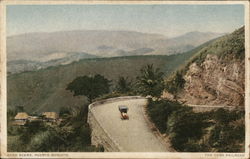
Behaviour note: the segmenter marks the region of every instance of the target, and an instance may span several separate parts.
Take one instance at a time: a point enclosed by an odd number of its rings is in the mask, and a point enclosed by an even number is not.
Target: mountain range
[[[7,93],[8,108],[13,108],[16,106],[24,106],[27,112],[57,111],[64,106],[75,106],[83,104],[87,100],[82,97],[75,97],[68,91],[66,91],[67,84],[79,76],[88,75],[100,74],[112,81],[113,86],[117,83],[119,76],[127,77],[132,80],[139,74],[142,67],[148,64],[154,64],[155,68],[160,68],[165,75],[166,81],[166,90],[175,95],[176,99],[185,103],[191,104],[212,105],[219,105],[240,106],[244,105],[244,27],[235,32],[207,42],[192,50],[182,54],[166,55],[130,56],[103,58],[81,59],[77,62],[73,62],[69,64],[62,65],[58,65],[36,71],[24,72],[16,74],[12,74],[7,77],[8,82]],[[137,52],[146,52],[151,50],[143,49]]]
[[[42,32],[36,33],[30,33],[12,36],[7,37],[7,50],[8,72],[14,73],[47,67],[60,64],[67,64],[73,61],[86,58],[109,57],[143,55],[167,55],[185,52],[188,51],[205,42],[223,35],[222,33],[202,32],[190,32],[180,36],[172,38],[168,38],[159,34],[152,34],[129,31],[115,31],[93,30],[77,30],[73,31],[62,31],[47,33]]]

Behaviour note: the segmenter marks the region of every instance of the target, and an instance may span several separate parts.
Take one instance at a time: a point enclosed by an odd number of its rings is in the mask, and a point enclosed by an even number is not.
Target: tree
[[[199,148],[197,147],[193,147],[201,138],[204,134],[203,128],[206,128],[207,124],[206,125],[206,121],[203,120],[203,114],[201,113],[196,113],[192,112],[192,110],[187,108],[183,108],[185,109],[175,111],[171,114],[167,121],[167,133],[169,134],[169,138],[173,147],[178,151],[199,151],[195,148]],[[188,142],[191,141],[193,142]]]
[[[121,93],[126,93],[130,91],[131,91],[132,82],[127,80],[129,79],[126,77],[126,78],[122,76],[120,76],[117,83],[116,90]]]
[[[178,71],[176,72],[171,76],[168,79],[165,84],[165,88],[168,92],[174,94],[172,95],[176,95],[177,92],[183,88],[185,84],[185,79],[184,81],[183,76],[181,72]]]
[[[91,103],[93,99],[102,95],[109,92],[110,82],[112,81],[110,81],[104,77],[98,74],[94,76],[82,76],[78,77],[68,84],[66,90],[69,90],[74,93],[74,96],[84,95],[87,97]]]
[[[140,71],[141,73],[141,75],[137,77],[138,83],[137,82],[138,86],[139,93],[140,93],[143,95],[150,95],[156,97],[160,97],[164,88],[163,76],[163,72],[162,71],[161,73],[159,68],[154,69],[153,64],[143,67]]]
[[[24,112],[24,106],[16,106],[16,111],[19,112]]]

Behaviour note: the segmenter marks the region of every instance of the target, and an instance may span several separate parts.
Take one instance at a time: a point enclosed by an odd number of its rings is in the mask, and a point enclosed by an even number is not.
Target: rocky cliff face
[[[217,105],[240,106],[244,106],[244,80],[245,78],[244,73],[245,71],[244,60],[237,60],[227,61],[220,59],[215,55],[208,54],[205,59],[205,60],[200,66],[193,62],[189,67],[189,68],[184,77],[185,83],[183,91],[177,96],[178,99],[184,102],[192,104],[205,105]]]
[[[206,46],[196,53],[184,67],[176,72],[175,74],[166,80],[166,90],[174,95],[173,97],[182,102],[190,104],[202,105],[225,106],[244,106],[245,70],[245,62],[244,31],[244,26],[230,34],[218,39],[212,43]],[[164,93],[163,96],[165,95],[168,98],[166,95],[168,93]]]

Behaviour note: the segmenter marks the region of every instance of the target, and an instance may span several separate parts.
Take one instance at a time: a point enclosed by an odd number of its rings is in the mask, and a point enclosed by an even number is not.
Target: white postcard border
[[[1,103],[0,112],[1,125],[0,126],[1,136],[0,140],[1,144],[0,154],[1,152],[1,158],[194,158],[218,158],[216,159],[225,158],[230,158],[234,159],[239,158],[249,158],[250,134],[250,110],[249,106],[250,100],[250,74],[249,70],[250,64],[250,51],[249,44],[250,46],[249,37],[249,20],[250,22],[249,13],[249,8],[250,6],[249,1],[245,0],[246,1],[89,1],[73,0],[75,1],[61,0],[58,1],[54,0],[45,1],[39,0],[35,1],[25,0],[21,1],[15,0],[4,0],[0,2],[0,10],[1,14],[0,37],[1,41],[0,46],[0,59],[1,63],[0,76],[1,81],[0,85],[1,89],[0,96]],[[101,152],[97,153],[93,152],[54,152],[56,153],[39,152],[33,153],[35,152],[19,153],[7,152],[7,96],[6,61],[6,5],[18,5],[33,4],[41,5],[46,4],[52,5],[59,4],[90,4],[88,5],[97,4],[163,4],[219,4],[243,4],[245,7],[245,69],[245,124],[246,131],[245,142],[245,153],[197,153],[169,152],[164,153],[148,152],[144,153],[138,152],[131,152],[127,153],[121,152]]]

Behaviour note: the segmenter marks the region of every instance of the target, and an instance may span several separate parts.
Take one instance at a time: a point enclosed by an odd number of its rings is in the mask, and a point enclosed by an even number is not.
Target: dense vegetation
[[[226,63],[229,59],[230,61],[235,60],[244,60],[245,56],[245,48],[244,43],[245,45],[244,39],[245,41],[244,32],[244,27],[243,27],[230,34],[229,34],[217,39],[210,42],[206,45],[203,45],[201,49],[197,51],[191,59],[184,65],[179,69],[171,74],[167,79],[166,81],[166,85],[165,89],[169,92],[173,94],[175,94],[181,90],[184,87],[185,81],[183,77],[189,68],[189,66],[193,63],[200,65],[203,63],[207,55],[210,54],[217,55],[222,62],[225,61]]]
[[[159,68],[154,68],[154,64],[150,64],[141,68],[140,73],[136,78],[136,80],[131,80],[126,77],[120,76],[117,83],[116,84],[115,89],[109,93],[103,95],[97,98],[95,98],[95,100],[99,100],[104,99],[121,96],[136,96],[134,95],[147,96],[156,98],[160,98],[161,95],[164,88],[163,76],[164,72],[161,72]]]
[[[169,116],[171,114],[175,111],[179,109],[191,109],[188,107],[184,107],[180,104],[177,102],[172,102],[164,100],[165,101],[155,101],[149,100],[149,104],[147,108],[149,115],[161,133],[165,133],[167,127],[166,123]]]
[[[23,126],[19,126],[12,124],[15,115],[19,112],[25,111],[24,107],[18,106],[13,109],[8,108],[8,151],[31,152],[52,152],[89,151],[104,151],[103,147],[97,147],[91,146],[91,133],[87,121],[88,106],[83,104],[77,107],[61,107],[59,112],[60,118],[63,120],[59,123],[49,123],[42,121],[32,121],[27,123]],[[110,81],[100,74],[97,74],[93,76],[81,76],[76,78],[68,84],[66,90],[73,92],[73,96],[87,96],[90,102],[97,97],[102,98],[107,98],[116,95],[120,96],[125,95],[135,94],[137,88],[132,87],[132,82],[127,80],[129,78],[120,77],[114,91],[110,93]],[[148,94],[154,96],[155,92],[161,93],[163,87],[162,78],[163,73],[158,71],[160,69],[154,69],[153,65],[147,65],[141,69],[143,74],[136,79],[139,81],[134,83],[143,84],[137,89],[142,91],[147,88]],[[143,85],[149,80],[153,80],[157,85],[161,85],[161,89],[157,90],[154,85]],[[38,114],[34,113],[32,115],[39,116]],[[143,80],[141,80],[141,76],[144,76]],[[161,80],[160,83],[157,83],[159,79]],[[24,146],[19,147],[20,143]]]
[[[136,76],[140,73],[140,69],[148,64],[153,64],[155,68],[160,68],[161,71],[164,72],[164,76],[167,76],[176,69],[194,54],[194,52],[186,52],[188,53],[168,56],[142,56],[120,57],[97,59],[87,59],[67,65],[51,67],[46,69],[42,69],[37,71],[9,75],[7,78],[7,96],[8,108],[13,108],[19,106],[24,106],[26,111],[29,113],[37,113],[45,111],[59,111],[61,107],[73,106],[73,107],[88,103],[88,99],[82,96],[77,97],[73,97],[71,93],[65,89],[69,83],[73,81],[77,77],[82,76],[99,74],[112,81],[110,89],[111,91],[115,90],[116,83],[118,82],[120,76],[126,77],[131,81],[135,81]]]
[[[86,122],[87,118],[87,105],[83,105],[85,106],[74,108],[61,108],[60,112],[60,116],[64,120],[58,124],[54,123],[54,124],[41,121],[34,121],[30,122],[23,126],[12,125],[13,119],[16,113],[16,110],[8,110],[8,151],[13,152],[61,152],[94,151],[104,151],[103,147],[99,147],[91,146],[91,142],[90,129]]]
[[[12,123],[17,112],[21,112],[25,111],[24,107],[19,106],[14,109],[8,109],[8,151],[41,152],[49,152],[89,151],[104,151],[103,147],[100,145],[99,147],[91,146],[91,136],[87,121],[88,106],[83,104],[82,106],[76,107],[61,107],[59,113],[62,120],[60,123],[49,123],[42,121],[32,121],[20,127]],[[132,82],[126,78],[121,76],[118,81],[114,91],[110,92],[110,81],[103,76],[99,74],[92,76],[81,76],[76,78],[67,85],[66,90],[73,92],[73,96],[84,96],[88,97],[90,103],[98,97],[101,98],[110,98],[111,96],[118,95],[118,96],[135,94],[137,89],[141,92],[146,89],[149,90],[146,95],[154,96],[155,92],[161,93],[163,86],[162,77],[163,73],[158,70],[160,69],[154,69],[153,65],[147,65],[140,70],[142,70],[141,75],[137,77],[138,81],[134,83],[142,84],[138,88],[136,84],[132,89]],[[145,84],[149,80],[153,80],[156,84],[161,86],[155,88],[155,85]],[[40,115],[33,113],[35,117]],[[17,146],[20,144],[24,145],[21,147]],[[161,83],[157,83],[159,79]],[[140,77],[143,76],[143,81]],[[158,90],[157,88],[162,88]]]
[[[66,90],[69,90],[74,93],[74,96],[84,95],[84,96],[88,97],[90,104],[92,101],[92,100],[104,94],[109,93],[110,81],[104,77],[98,74],[97,75],[91,76],[82,76],[78,77],[68,84]]]
[[[140,70],[140,74],[137,78],[137,89],[140,94],[145,96],[150,95],[154,97],[160,97],[164,88],[163,77],[164,72],[161,72],[159,68],[154,68],[153,65],[147,65]]]
[[[186,107],[177,102],[161,100],[162,101],[150,101],[147,108],[148,114],[160,132],[168,134],[168,136],[174,149],[178,151],[191,152],[243,152],[244,150],[245,129],[244,124],[244,111],[235,110],[231,111],[222,109],[201,113],[193,112],[191,108]],[[245,57],[244,40],[244,26],[231,34],[222,37],[215,40],[204,46],[199,50],[194,55],[188,62],[179,69],[171,74],[165,81],[165,89],[174,95],[177,95],[183,88],[185,84],[184,76],[192,63],[195,63],[201,67],[207,55],[212,54],[217,56],[221,62],[243,61]]]
[[[167,56],[142,56],[120,57],[97,59],[88,59],[62,66],[57,66],[32,72],[26,72],[8,76],[7,90],[8,96],[8,151],[103,151],[103,147],[94,147],[90,145],[90,130],[86,121],[88,109],[87,105],[94,100],[109,98],[118,96],[131,95],[148,95],[159,97],[164,87],[163,78],[169,77],[165,84],[165,89],[172,93],[176,93],[184,86],[185,82],[183,76],[191,63],[196,62],[199,64],[203,62],[207,54],[213,53],[224,59],[231,57],[237,60],[241,60],[244,58],[242,45],[244,37],[241,28],[235,33],[207,43],[193,50],[183,54]],[[229,111],[221,109],[203,113],[194,113],[190,107],[184,106],[177,102],[158,100],[154,101],[150,100],[147,110],[150,117],[162,134],[163,133],[168,134],[172,145],[177,151],[196,152],[206,152],[210,151],[217,152],[240,152],[244,151],[244,111]],[[64,120],[58,125],[48,124],[41,122],[32,122],[23,127],[13,126],[11,122],[17,111],[25,111],[31,114],[38,114],[44,111],[57,111]],[[102,90],[94,89],[96,83],[101,83]],[[25,110],[16,110],[23,106]],[[176,71],[180,66],[185,66],[180,69]],[[186,61],[193,57],[187,64]]]
[[[159,101],[154,101],[150,100],[147,109],[149,116],[161,133],[166,133],[169,137],[173,148],[178,151],[187,152],[243,152],[244,150],[245,129],[244,128],[244,111],[240,111],[236,110],[232,111],[221,109],[216,110],[208,112],[203,112],[197,113],[193,112],[191,108],[180,104],[181,103],[163,100]]]
[[[131,92],[133,90],[133,86],[134,84],[132,80],[131,80],[127,77],[119,76],[119,78],[117,82],[115,90],[116,90],[116,92],[120,93],[124,93]]]

